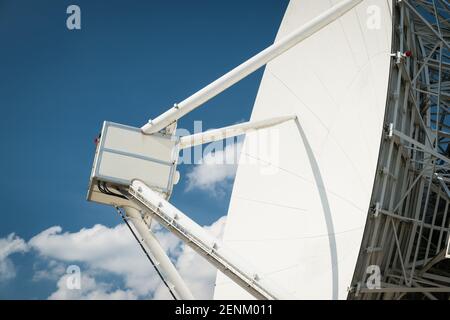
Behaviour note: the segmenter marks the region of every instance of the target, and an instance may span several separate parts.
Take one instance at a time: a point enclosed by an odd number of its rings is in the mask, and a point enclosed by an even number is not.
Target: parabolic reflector
[[[296,114],[299,121],[290,121],[271,129],[246,135],[233,189],[223,242],[258,267],[268,277],[279,283],[297,299],[345,299],[355,268],[363,234],[375,175],[382,131],[389,75],[392,24],[390,0],[366,0],[338,20],[269,63],[266,67],[250,120],[255,121],[273,117]],[[291,0],[277,35],[279,39],[340,1],[325,0]],[[251,296],[219,272],[214,295],[215,299],[247,299]],[[262,142],[270,144],[269,152],[260,152]]]

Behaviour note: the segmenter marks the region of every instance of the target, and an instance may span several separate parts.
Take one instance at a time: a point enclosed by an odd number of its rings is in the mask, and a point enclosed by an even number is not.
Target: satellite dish
[[[449,75],[447,31],[439,27],[449,19],[440,14],[448,11],[448,4],[433,2],[433,6],[411,1],[343,0],[333,5],[327,0],[299,0],[290,2],[275,43],[140,128],[105,122],[97,145],[88,196],[88,200],[115,206],[126,222],[130,221],[141,236],[139,243],[174,299],[193,299],[193,295],[149,228],[152,220],[156,220],[219,269],[214,296],[218,299],[374,299],[399,299],[420,294],[432,299],[449,292],[448,249],[450,189],[449,128],[446,121],[450,102],[444,93]],[[179,179],[177,157],[180,149],[246,134],[231,200],[223,242],[215,238],[169,202],[172,191]],[[250,121],[189,136],[175,137],[176,121],[267,63]],[[423,15],[436,16],[437,30]]]
[[[252,159],[261,159],[252,165],[243,165],[238,168],[231,199],[223,241],[237,252],[246,253],[252,263],[261,267],[264,274],[284,286],[298,299],[346,299],[358,257],[375,177],[389,80],[392,24],[390,10],[392,3],[388,1],[364,1],[351,11],[267,65],[262,80],[251,117],[253,121],[283,114],[296,114],[299,120],[295,122],[288,122],[273,129],[279,131],[279,144],[266,153],[277,157],[261,155],[250,146],[259,143],[257,135],[247,135],[241,153],[241,161],[248,162]],[[299,0],[290,2],[276,38],[282,38],[297,27],[331,7],[330,0],[311,1]],[[251,297],[219,273],[214,294],[215,299],[245,299]],[[376,4],[381,18],[379,29],[367,28],[368,9]],[[273,168],[272,173],[267,173],[268,162]]]

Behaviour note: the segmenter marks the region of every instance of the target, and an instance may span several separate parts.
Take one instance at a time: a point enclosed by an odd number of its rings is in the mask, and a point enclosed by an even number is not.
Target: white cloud
[[[63,232],[61,227],[57,226],[45,230],[34,237],[29,242],[30,247],[34,249],[45,259],[49,259],[49,269],[47,273],[43,271],[34,276],[38,279],[48,278],[61,271],[56,261],[75,264],[79,263],[85,266],[82,270],[82,290],[69,290],[66,285],[67,275],[60,277],[57,283],[57,290],[48,298],[55,299],[128,299],[143,298],[170,299],[168,292],[127,228],[123,223],[113,228],[109,228],[102,225],[96,225],[91,228],[85,228],[73,233]],[[154,231],[161,244],[171,258],[175,261],[177,268],[196,298],[211,299],[212,295],[216,272],[205,260],[171,234],[160,227],[155,227]],[[113,288],[102,282],[98,283],[94,277],[97,274],[107,275],[111,274],[121,277],[124,283],[124,289]],[[205,228],[217,237],[221,235],[225,221],[225,216],[210,226]]]
[[[239,155],[243,143],[227,144],[224,149],[220,143],[218,148],[214,149],[215,144],[213,143],[208,146],[210,151],[206,150],[202,160],[201,164],[197,165],[186,175],[187,181],[186,191],[197,189],[209,192],[210,195],[215,196],[221,196],[224,194],[224,190],[229,187],[231,180],[235,177]]]
[[[39,252],[41,256],[52,259],[72,263],[85,263],[89,269],[105,271],[123,277],[127,287],[133,289],[137,295],[145,296],[156,289],[158,285],[158,280],[138,245],[127,228],[123,223],[113,228],[109,228],[102,225],[96,225],[91,228],[86,228],[74,233],[62,232],[61,226],[52,227],[44,231],[32,238],[29,242],[30,246]],[[159,237],[162,245],[169,253],[174,252],[177,245],[177,239],[168,237],[165,235]]]
[[[44,267],[40,266],[40,264],[39,263],[35,263],[33,268],[34,270],[34,274],[32,280],[36,282],[39,281],[44,280],[57,281],[61,276],[65,274],[66,270],[64,264],[58,261],[54,260],[51,260],[46,262]]]
[[[12,279],[16,276],[16,272],[15,267],[9,256],[15,253],[22,253],[27,251],[28,247],[24,240],[17,236],[13,232],[5,238],[0,238],[0,282]]]
[[[212,299],[213,295],[214,285],[216,277],[217,269],[214,267],[202,257],[189,247],[184,244],[182,246],[182,251],[177,260],[176,265],[177,269],[196,299]],[[210,226],[203,227],[212,235],[221,240],[226,220],[225,216],[219,219]],[[161,284],[155,293],[155,299],[169,299],[169,294]]]
[[[95,279],[91,276],[83,274],[81,277],[81,285],[80,289],[74,289],[70,290],[66,284],[69,276],[71,275],[65,275],[61,277],[57,283],[58,289],[47,298],[53,300],[132,300],[137,298],[132,290],[120,290],[122,289],[113,290],[111,285],[104,283],[97,283]]]

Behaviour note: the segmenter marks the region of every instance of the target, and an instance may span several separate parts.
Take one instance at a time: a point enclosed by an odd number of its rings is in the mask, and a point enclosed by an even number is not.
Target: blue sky
[[[107,120],[139,127],[149,119],[156,116],[267,46],[272,43],[288,2],[276,0],[216,1],[212,0],[172,1],[102,1],[0,0],[0,107],[2,111],[0,139],[3,151],[0,163],[4,173],[1,182],[2,206],[0,229],[0,240],[13,233],[25,242],[49,227],[60,226],[64,232],[76,233],[81,229],[99,224],[111,230],[121,222],[112,208],[87,202],[85,198],[95,146],[93,140],[100,130],[102,121]],[[260,70],[180,121],[178,126],[192,131],[194,120],[202,120],[204,130],[227,125],[249,118],[262,74]],[[15,276],[0,281],[0,298],[45,299],[55,290],[57,279],[50,277],[35,278],[35,274],[58,260],[32,248],[22,249],[18,249],[7,257],[9,268],[14,267]],[[222,186],[219,196],[196,187],[186,191],[187,180],[182,178],[194,169],[186,165],[179,168],[182,179],[176,187],[171,201],[202,225],[210,225],[227,212],[231,183]],[[81,30],[66,29],[66,7],[76,3],[81,9]],[[122,277],[92,268],[96,280],[126,290]]]

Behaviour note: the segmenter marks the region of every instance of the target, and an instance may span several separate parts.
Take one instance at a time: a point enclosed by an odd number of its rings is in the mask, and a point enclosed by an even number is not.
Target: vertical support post
[[[182,300],[191,300],[195,299],[187,286],[172,263],[157,239],[156,238],[143,219],[139,210],[129,206],[123,208],[128,218],[140,235],[142,240],[148,248],[151,253],[155,258],[158,265],[162,270],[168,281],[173,287],[173,289]]]

